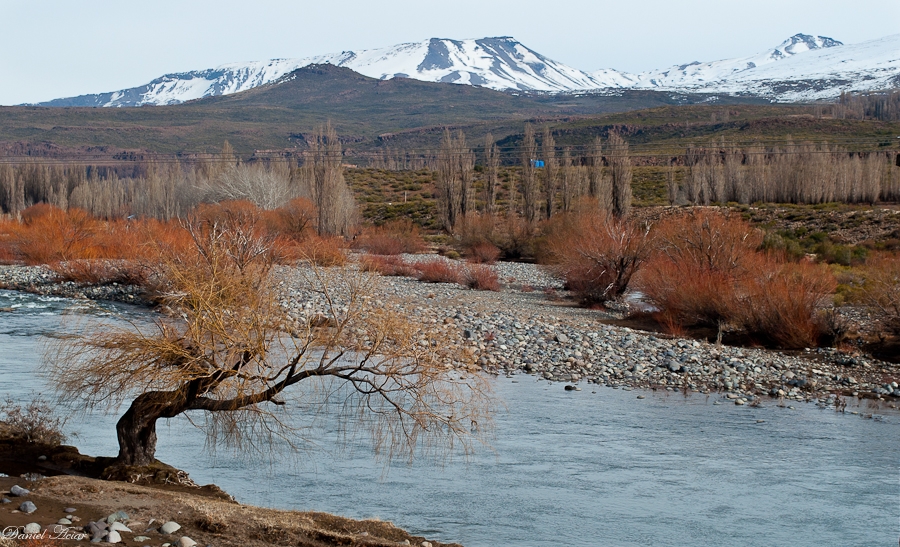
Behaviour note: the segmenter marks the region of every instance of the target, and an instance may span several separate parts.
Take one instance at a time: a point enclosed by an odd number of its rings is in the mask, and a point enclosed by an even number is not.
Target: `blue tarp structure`
[[[542,160],[531,160],[532,167],[537,168],[543,168],[544,166],[544,161]]]

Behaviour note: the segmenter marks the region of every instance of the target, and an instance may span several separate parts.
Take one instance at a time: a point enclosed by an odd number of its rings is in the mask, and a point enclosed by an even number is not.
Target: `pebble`
[[[40,533],[42,529],[39,523],[32,522],[25,525],[22,531],[26,534],[36,534]]]
[[[193,540],[186,536],[184,536],[179,539],[177,543],[178,547],[193,547],[198,544]]]
[[[132,531],[130,528],[118,521],[115,521],[110,524],[109,529],[113,531],[124,532],[132,533]]]
[[[113,530],[107,534],[106,538],[106,542],[111,543],[118,543],[122,541],[121,535],[117,531]]]
[[[69,514],[74,513],[78,510],[76,508],[72,507],[68,507],[63,509],[63,512]]]
[[[19,511],[28,514],[34,513],[37,509],[34,503],[30,501],[26,501],[19,506]]]
[[[10,495],[18,497],[22,497],[30,495],[30,491],[15,484],[10,490]]]
[[[62,518],[57,521],[57,524],[62,525],[71,525],[72,523],[72,521],[67,518]]]
[[[138,536],[134,536],[134,541],[138,542],[142,542],[150,540],[151,538],[147,536],[140,535]]]
[[[109,515],[106,519],[107,524],[112,524],[116,522],[128,519],[128,514],[123,511],[119,510],[114,513]]]
[[[173,521],[169,521],[164,524],[160,527],[160,532],[164,534],[171,534],[175,532],[181,528],[179,524]]]

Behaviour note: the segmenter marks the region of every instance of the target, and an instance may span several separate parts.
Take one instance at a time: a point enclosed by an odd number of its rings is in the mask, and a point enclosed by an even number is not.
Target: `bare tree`
[[[522,150],[522,171],[521,190],[523,201],[524,215],[526,223],[530,228],[537,221],[538,209],[538,184],[534,162],[537,161],[537,148],[535,140],[533,127],[526,122],[524,132]]]
[[[544,164],[542,172],[544,199],[544,214],[547,219],[551,218],[555,209],[555,200],[559,184],[559,168],[555,145],[555,139],[553,138],[551,128],[548,126],[544,128],[541,148]]]
[[[458,163],[458,170],[460,178],[460,214],[463,219],[474,210],[472,206],[474,189],[474,176],[475,156],[474,152],[467,147],[466,141],[464,133],[460,130],[457,135],[454,145],[455,151],[455,158]]]
[[[116,426],[119,448],[117,463],[126,466],[149,465],[155,460],[157,420],[185,414],[206,416],[205,430],[212,442],[233,443],[234,448],[270,450],[274,437],[291,441],[295,429],[275,407],[298,410],[290,396],[292,386],[311,386],[302,393],[304,403],[323,404],[336,398],[338,411],[356,425],[370,430],[376,454],[411,457],[421,447],[461,444],[467,452],[490,425],[490,405],[481,376],[454,372],[447,364],[462,357],[448,352],[440,331],[429,331],[406,320],[403,314],[370,298],[378,292],[376,277],[356,271],[337,279],[316,268],[301,270],[307,280],[305,289],[319,294],[327,305],[321,316],[295,321],[281,305],[269,278],[273,262],[272,242],[258,235],[251,219],[236,216],[214,223],[188,223],[195,252],[179,255],[162,250],[158,268],[163,281],[161,303],[173,313],[158,318],[153,329],[119,329],[103,326],[86,336],[63,341],[50,367],[63,399],[85,401],[88,405],[125,403],[137,392]]]
[[[343,174],[343,156],[341,144],[336,131],[329,123],[319,127],[310,145],[310,151],[306,163],[309,176],[312,196],[318,212],[317,230],[320,235],[347,235],[356,221],[356,206],[355,199],[345,181]],[[285,181],[289,186],[291,181]],[[296,194],[289,197],[297,197]]]
[[[456,226],[461,215],[461,196],[462,190],[460,182],[461,177],[459,172],[460,164],[456,156],[455,140],[449,130],[445,128],[438,157],[437,174],[437,185],[439,213],[445,230],[452,233]]]
[[[485,212],[492,216],[495,212],[497,194],[499,183],[498,179],[500,162],[500,158],[498,150],[492,134],[488,133],[485,138],[485,142],[484,146],[485,152],[485,174],[484,187],[485,195],[484,199],[485,205]]]
[[[631,187],[632,177],[631,161],[628,144],[618,133],[614,132],[609,135],[610,165],[612,178],[613,214],[618,218],[625,218],[630,211],[632,198],[632,191]]]

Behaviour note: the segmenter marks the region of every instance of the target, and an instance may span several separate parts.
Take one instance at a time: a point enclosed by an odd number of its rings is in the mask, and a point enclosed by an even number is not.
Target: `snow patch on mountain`
[[[619,89],[650,89],[681,92],[748,94],[784,101],[802,101],[835,97],[842,91],[863,91],[900,86],[900,34],[855,45],[845,45],[831,38],[797,34],[773,49],[748,57],[701,63],[695,62],[666,69],[634,74],[608,69],[586,72],[549,59],[530,49],[509,36],[468,40],[432,39],[389,47],[355,52],[351,51],[298,59],[276,59],[258,62],[226,64],[212,69],[164,75],[143,86],[114,92],[49,101],[43,106],[98,106],[111,107],[176,104],[199,98],[236,93],[276,81],[294,70],[313,64],[331,64],[348,68],[367,76],[382,79],[404,77],[427,81],[481,86],[497,90],[553,92],[578,92]]]

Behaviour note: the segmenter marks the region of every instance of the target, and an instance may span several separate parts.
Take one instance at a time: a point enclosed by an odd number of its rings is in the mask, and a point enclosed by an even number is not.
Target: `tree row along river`
[[[378,517],[416,533],[469,546],[631,545],[839,545],[848,546],[893,545],[900,535],[897,512],[900,416],[888,414],[879,420],[863,419],[866,401],[856,416],[798,402],[795,411],[776,407],[774,401],[752,408],[727,405],[713,407],[715,397],[620,390],[584,384],[579,392],[525,374],[491,381],[496,396],[503,401],[492,446],[467,461],[458,456],[439,466],[427,459],[386,467],[374,459],[364,438],[338,449],[340,431],[326,409],[301,408],[298,417],[317,417],[303,433],[303,450],[294,456],[255,461],[223,449],[213,453],[204,450],[205,435],[183,418],[160,423],[158,458],[187,472],[200,484],[215,483],[244,503],[287,509],[327,511],[355,518]],[[14,310],[0,315],[0,393],[22,403],[53,390],[38,369],[47,343],[60,333],[94,319],[144,321],[152,312],[124,306],[0,290],[0,307]],[[66,425],[69,442],[90,455],[115,455],[115,413],[60,409],[71,414]]]

